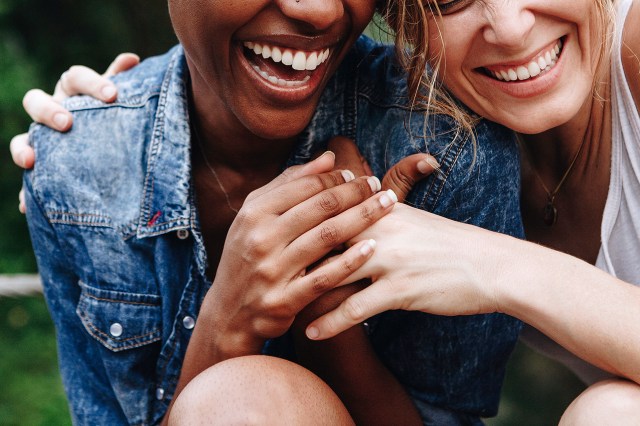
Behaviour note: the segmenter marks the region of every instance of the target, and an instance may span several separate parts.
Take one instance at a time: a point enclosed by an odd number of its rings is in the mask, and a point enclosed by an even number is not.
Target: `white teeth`
[[[293,57],[293,60],[291,65],[294,70],[305,70],[306,66],[306,57],[304,53],[300,51],[297,51]],[[283,64],[284,62],[284,57],[283,59]]]
[[[313,52],[306,58],[305,65],[305,69],[308,70],[315,70],[319,64],[318,57],[317,53]]]
[[[541,70],[537,62],[531,62],[527,68],[529,73],[531,77],[534,77],[540,74],[541,72]]]
[[[541,56],[540,58],[539,56],[537,63],[540,69],[543,70],[547,67],[547,61]]]
[[[517,76],[519,80],[525,80],[529,78],[530,78],[530,76],[528,70],[528,69],[523,66],[519,66],[516,70]]]
[[[523,81],[535,77],[548,71],[556,64],[558,56],[562,49],[562,41],[558,41],[555,46],[526,65],[522,65],[514,68],[509,68],[505,70],[491,71],[489,72],[497,79],[503,81]]]
[[[270,59],[276,63],[282,63],[283,65],[290,66],[295,70],[301,71],[304,70],[312,71],[326,61],[330,55],[330,49],[326,48],[324,50],[309,52],[287,49],[283,49],[276,46],[272,46],[261,44],[254,42],[244,42],[243,45],[257,55],[261,55],[265,59]]]
[[[280,62],[282,58],[282,54],[281,50],[277,47],[273,47],[271,53],[271,58],[274,62],[278,63]]]
[[[303,85],[310,80],[310,76],[306,76],[301,80],[285,80],[269,74],[265,71],[261,70],[257,65],[253,65],[253,69],[264,79],[268,81],[272,84],[284,87],[295,87]]]
[[[282,64],[289,66],[291,66],[293,63],[293,53],[289,50],[285,50],[282,55],[282,61],[281,59]]]
[[[272,54],[271,49],[270,47],[265,45],[264,47],[263,45],[262,54],[263,58],[267,59],[271,57]]]

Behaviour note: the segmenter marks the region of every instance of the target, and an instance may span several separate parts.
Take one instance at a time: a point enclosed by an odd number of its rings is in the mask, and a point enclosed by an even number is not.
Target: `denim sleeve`
[[[81,291],[78,282],[78,278],[73,272],[69,261],[72,257],[65,252],[56,232],[46,216],[41,203],[34,192],[33,183],[34,172],[30,171],[25,174],[24,182],[25,198],[27,209],[27,219],[32,242],[44,288],[45,298],[56,329],[60,369],[74,424],[78,425],[101,424],[126,424],[127,422],[114,394],[96,349],[96,345],[89,341],[90,337],[84,330],[76,311]]]

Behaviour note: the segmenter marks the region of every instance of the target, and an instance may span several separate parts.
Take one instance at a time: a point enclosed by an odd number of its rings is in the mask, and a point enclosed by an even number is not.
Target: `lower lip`
[[[477,73],[491,84],[512,97],[525,99],[537,96],[545,93],[555,86],[559,80],[564,67],[564,53],[568,47],[567,40],[563,40],[563,49],[554,67],[548,71],[534,78],[527,80],[515,82],[507,82],[498,80],[483,73],[478,71]]]
[[[311,74],[309,79],[305,82],[298,85],[285,87],[272,83],[265,79],[253,68],[253,64],[244,56],[244,47],[240,44],[236,49],[236,53],[245,72],[258,91],[273,101],[286,104],[295,104],[306,100],[314,94],[320,86],[327,71],[327,65],[333,56],[333,54],[324,62],[317,67]],[[332,51],[336,48],[331,48]]]

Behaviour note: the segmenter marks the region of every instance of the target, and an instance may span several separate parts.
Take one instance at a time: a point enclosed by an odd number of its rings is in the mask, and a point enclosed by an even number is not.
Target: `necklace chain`
[[[547,195],[547,203],[543,209],[543,220],[547,226],[553,226],[557,221],[557,209],[554,203],[556,197],[563,185],[570,175],[576,162],[579,157],[587,139],[585,136],[582,141],[579,148],[565,172],[553,191],[550,191],[540,176],[533,163],[530,152],[522,140],[519,139],[532,170],[536,178],[543,188]]]
[[[232,205],[231,202],[230,197],[217,172],[213,166],[210,163],[205,152],[197,129],[195,124],[192,124],[191,128],[192,128],[197,144],[202,155],[202,158],[205,164],[212,174],[218,185],[221,190],[225,196],[226,202],[230,210],[236,214],[240,211]]]

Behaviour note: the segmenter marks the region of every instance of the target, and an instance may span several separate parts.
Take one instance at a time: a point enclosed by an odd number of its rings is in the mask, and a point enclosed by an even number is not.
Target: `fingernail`
[[[101,90],[102,95],[105,100],[112,99],[116,94],[116,89],[115,87],[111,85],[106,85],[108,86],[104,86]]]
[[[360,251],[362,255],[367,256],[372,253],[376,246],[376,241],[372,239],[368,240],[361,246]]]
[[[440,168],[440,165],[434,157],[430,156],[428,156],[417,164],[418,171],[424,174],[429,173],[432,169],[436,169],[436,170]]]
[[[341,173],[345,181],[346,182],[344,183],[349,182],[355,179],[355,175],[349,170],[342,170]]]
[[[367,181],[371,189],[374,193],[377,193],[381,188],[381,184],[378,178],[374,176],[367,177]]]
[[[327,155],[329,155],[335,158],[335,153],[331,151],[326,151],[319,157],[317,158],[323,157]]]
[[[311,326],[313,327],[308,327],[306,331],[306,334],[308,338],[314,340],[318,338],[320,334],[318,328]]]
[[[67,115],[63,113],[56,113],[53,118],[54,123],[58,129],[65,129],[69,122],[69,119]]]
[[[385,208],[389,207],[397,202],[398,200],[397,196],[393,190],[389,189],[379,198],[379,201],[383,208]]]

